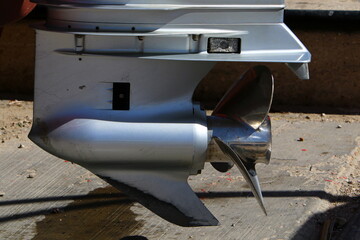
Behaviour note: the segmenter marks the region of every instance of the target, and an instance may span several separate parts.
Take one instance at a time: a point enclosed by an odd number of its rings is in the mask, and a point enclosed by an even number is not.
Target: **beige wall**
[[[336,107],[352,109],[360,109],[360,31],[348,30],[322,30],[316,29],[308,30],[294,29],[295,32],[312,53],[314,59],[310,65],[311,80],[305,81],[298,80],[284,64],[268,64],[273,71],[275,78],[275,92],[274,105],[299,105],[315,107]],[[26,94],[31,95],[33,91],[34,65],[34,31],[27,25],[34,22],[27,20],[18,23],[6,26],[0,40],[0,96],[6,94]],[[195,99],[213,104],[220,98],[232,81],[252,64],[232,63],[219,63],[201,83],[195,93]]]

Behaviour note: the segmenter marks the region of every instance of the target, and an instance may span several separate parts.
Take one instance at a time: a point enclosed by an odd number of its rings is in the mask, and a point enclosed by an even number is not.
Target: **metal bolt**
[[[196,34],[192,34],[192,40],[194,41],[198,41],[200,37],[200,35]]]

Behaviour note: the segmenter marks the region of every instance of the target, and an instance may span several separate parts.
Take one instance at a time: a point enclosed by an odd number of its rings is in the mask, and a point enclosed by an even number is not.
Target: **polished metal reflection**
[[[268,115],[273,95],[273,78],[269,69],[264,66],[256,66],[248,71],[231,87],[218,104],[212,115],[208,117],[208,127],[211,131],[213,137],[223,153],[233,161],[240,171],[249,185],[254,195],[265,214],[267,214],[264,204],[260,186],[255,167],[255,164],[260,163],[268,164],[271,156],[271,144],[272,140],[270,119]],[[219,171],[229,169],[232,167],[226,162],[216,162],[211,164]]]
[[[215,139],[217,143],[225,154],[229,156],[233,160],[249,185],[254,195],[265,215],[267,215],[266,209],[265,208],[258,177],[257,178],[257,174],[255,170],[255,165],[250,165],[246,164],[245,165],[243,160],[232,148],[220,139],[215,137]]]
[[[258,129],[268,115],[272,101],[274,86],[273,77],[269,69],[264,66],[256,66],[249,70],[234,83],[220,101],[214,110],[212,115],[215,116],[223,117],[246,123],[254,129]]]
[[[236,153],[242,156],[245,163],[253,164],[262,163],[268,164],[270,160],[271,152],[272,135],[271,134],[271,125],[269,117],[268,117],[257,130],[254,130],[246,124],[237,122],[236,121],[218,117],[210,116],[208,118],[208,128],[211,129],[212,135],[214,137],[219,138],[232,148]],[[214,146],[209,148],[208,154],[209,154],[208,158],[222,162],[228,161],[226,159],[222,159],[217,156],[212,156],[217,153]]]
[[[208,119],[209,128],[212,129],[212,133],[215,140],[224,154],[225,154],[233,161],[240,171],[249,185],[254,195],[265,214],[267,214],[265,209],[260,186],[255,167],[255,164],[260,163],[268,164],[271,156],[271,147],[272,141],[270,117],[267,117],[260,127],[255,131],[244,123],[240,123],[232,120],[210,116]],[[224,167],[225,162],[218,162],[218,165],[222,165]]]
[[[269,164],[270,159],[271,155],[271,144],[272,140],[271,129],[271,123],[269,117],[268,117],[257,130],[253,132],[254,133],[244,140],[240,141],[232,141],[228,142],[229,146],[240,156],[241,156],[243,161],[248,164],[253,164],[262,163]]]

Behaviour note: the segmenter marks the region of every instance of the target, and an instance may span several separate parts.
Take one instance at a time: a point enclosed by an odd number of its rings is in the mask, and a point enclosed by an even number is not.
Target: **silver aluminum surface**
[[[169,221],[182,226],[218,225],[218,221],[193,193],[187,182],[188,175],[199,173],[204,166],[209,142],[214,138],[222,149],[238,167],[247,180],[263,209],[263,204],[254,164],[260,162],[268,163],[271,149],[271,135],[270,122],[266,117],[272,97],[272,87],[265,89],[265,95],[261,95],[262,86],[272,86],[272,78],[252,87],[250,92],[263,97],[244,97],[228,111],[220,111],[228,116],[237,115],[241,121],[213,116],[208,118],[198,103],[193,102],[192,97],[195,88],[217,61],[251,62],[286,62],[300,77],[307,78],[307,64],[312,56],[282,21],[284,4],[282,0],[228,0],[224,1],[156,0],[151,1],[137,0],[118,1],[112,0],[39,0],[34,2],[48,6],[48,18],[45,24],[36,27],[36,65],[34,121],[29,137],[43,149],[55,155],[82,165],[135,199],[158,215]],[[207,53],[209,38],[241,38],[241,53],[217,54]],[[114,110],[114,102],[128,94],[128,106],[121,110]],[[115,84],[129,85],[129,93],[116,95]],[[254,121],[249,111],[260,112],[261,118]],[[247,101],[251,101],[252,109],[244,107]]]
[[[85,35],[86,41],[86,47],[82,54],[93,55],[106,55],[164,60],[197,61],[273,62],[296,63],[304,64],[310,62],[311,56],[309,52],[283,22],[284,1],[248,1],[232,0],[219,2],[209,0],[207,1],[137,1],[37,1],[50,5],[48,10],[49,16],[45,26],[37,26],[40,29],[65,33]],[[241,38],[241,54],[224,55],[207,53],[208,39],[214,37]],[[60,47],[55,51],[65,54],[74,54],[73,48]],[[303,78],[309,77],[305,73],[297,75]]]
[[[273,97],[274,87],[274,80],[270,70],[266,67],[262,66],[256,66],[249,70],[236,81],[234,83],[225,94],[213,111],[212,116],[223,117],[234,120],[238,122],[244,122],[255,130],[259,128],[261,124],[265,121],[269,112]]]

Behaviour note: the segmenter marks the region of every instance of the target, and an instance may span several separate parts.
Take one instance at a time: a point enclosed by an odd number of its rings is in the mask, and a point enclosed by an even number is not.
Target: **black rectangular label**
[[[241,39],[239,38],[219,38],[211,37],[213,38],[208,38],[208,42],[207,51],[209,53],[238,53],[238,55],[241,51]]]
[[[130,83],[113,83],[113,95],[112,104],[113,110],[130,110]]]

